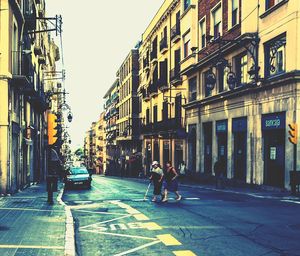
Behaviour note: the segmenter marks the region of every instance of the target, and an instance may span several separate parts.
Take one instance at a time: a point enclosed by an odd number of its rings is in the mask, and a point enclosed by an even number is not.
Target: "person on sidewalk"
[[[224,157],[222,157],[218,159],[214,165],[214,169],[216,181],[216,188],[220,188],[224,189],[225,188],[224,183],[225,173],[226,167],[226,163]]]
[[[163,176],[163,171],[160,166],[158,162],[156,161],[155,160],[152,164],[151,174],[150,179],[153,183],[154,187],[153,196],[152,202],[156,202],[157,200],[157,196],[161,195],[162,184],[162,180],[164,175]]]
[[[179,194],[178,189],[178,181],[177,179],[179,175],[178,174],[174,167],[172,166],[170,161],[169,160],[166,164],[166,169],[164,177],[164,197],[162,201],[163,202],[167,202],[168,200],[168,192],[173,192],[175,193],[177,197],[176,199],[177,201],[181,200],[182,196]]]

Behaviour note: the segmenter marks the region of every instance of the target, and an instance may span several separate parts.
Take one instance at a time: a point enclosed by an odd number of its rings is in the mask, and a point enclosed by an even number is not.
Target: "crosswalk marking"
[[[143,214],[134,214],[133,216],[136,220],[141,221],[145,221],[149,220],[149,218]]]
[[[161,242],[167,246],[172,246],[181,245],[181,243],[174,237],[170,234],[165,234],[161,235],[157,235],[157,237]]]
[[[147,222],[149,223],[145,223],[143,224],[145,228],[148,228],[146,229],[154,231],[157,230],[162,230],[162,227],[157,224],[158,223],[152,222]]]

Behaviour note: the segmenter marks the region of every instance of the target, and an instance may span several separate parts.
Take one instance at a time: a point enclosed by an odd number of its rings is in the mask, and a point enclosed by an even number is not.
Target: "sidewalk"
[[[55,204],[51,206],[47,202],[47,194],[45,184],[38,184],[30,187],[12,196],[0,197],[0,255],[2,256],[25,255],[41,255],[54,256],[65,255],[66,214],[66,210],[64,205],[55,200]],[[54,193],[54,198],[58,197],[58,193]],[[63,188],[60,184],[61,194]]]

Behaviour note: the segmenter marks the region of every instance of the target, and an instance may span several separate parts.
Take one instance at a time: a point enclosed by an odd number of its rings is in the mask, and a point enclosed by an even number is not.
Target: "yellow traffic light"
[[[288,125],[289,127],[289,136],[290,134],[289,140],[292,144],[296,145],[297,144],[298,136],[298,128],[296,123],[292,123]]]
[[[57,137],[55,137],[57,132],[55,128],[56,128],[57,124],[57,120],[56,120],[57,118],[55,114],[51,113],[49,113],[48,116],[48,145],[52,145],[57,141]]]

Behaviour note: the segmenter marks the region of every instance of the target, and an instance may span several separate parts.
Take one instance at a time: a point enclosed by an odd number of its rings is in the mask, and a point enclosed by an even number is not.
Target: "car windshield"
[[[76,175],[79,174],[88,174],[88,171],[86,169],[80,168],[72,168],[70,172],[70,174]]]

